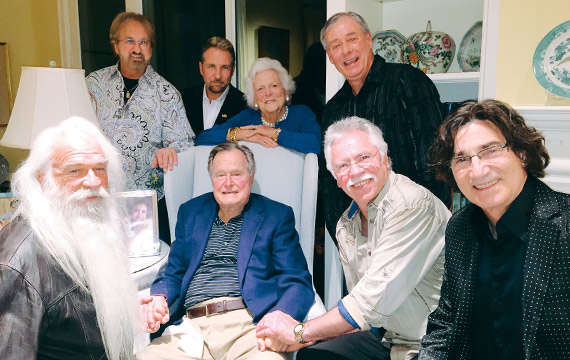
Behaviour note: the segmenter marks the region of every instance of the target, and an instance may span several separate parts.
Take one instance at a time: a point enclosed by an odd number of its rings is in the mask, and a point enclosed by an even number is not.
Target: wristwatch
[[[302,323],[298,323],[300,324],[296,325],[293,331],[296,339],[298,343],[302,344],[306,344],[307,342],[302,339],[302,335],[304,330],[304,324]]]

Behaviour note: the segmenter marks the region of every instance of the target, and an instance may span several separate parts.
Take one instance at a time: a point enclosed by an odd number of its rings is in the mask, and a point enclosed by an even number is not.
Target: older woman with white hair
[[[276,60],[265,58],[260,58],[253,63],[246,81],[246,92],[245,96],[249,107],[224,123],[202,132],[196,140],[194,145],[215,145],[227,141],[235,142],[240,141],[256,142],[266,147],[276,147],[280,145],[304,153],[320,153],[321,134],[320,127],[313,112],[305,105],[287,105],[290,100],[290,95],[295,91],[295,83],[284,67]]]

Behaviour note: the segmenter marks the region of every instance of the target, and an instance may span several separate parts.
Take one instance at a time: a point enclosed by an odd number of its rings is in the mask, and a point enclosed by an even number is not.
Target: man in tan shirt
[[[427,189],[392,171],[387,148],[380,129],[369,121],[358,117],[350,117],[334,123],[326,132],[324,144],[327,167],[336,179],[338,185],[353,201],[341,217],[336,230],[340,254],[349,294],[339,301],[338,306],[322,316],[305,323],[299,323],[283,313],[276,312],[266,315],[258,325],[257,334],[259,347],[293,351],[321,340],[331,339],[299,351],[297,359],[388,359],[413,359],[417,354],[421,337],[425,335],[428,315],[437,307],[442,279],[444,259],[444,233],[450,213],[443,203]]]

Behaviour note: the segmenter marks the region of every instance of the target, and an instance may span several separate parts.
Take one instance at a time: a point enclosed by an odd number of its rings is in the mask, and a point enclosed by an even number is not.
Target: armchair
[[[263,195],[292,207],[294,212],[296,229],[299,234],[300,244],[307,261],[309,269],[312,275],[314,238],[315,232],[316,202],[318,180],[317,175],[318,171],[317,156],[313,154],[304,154],[281,147],[269,149],[255,143],[246,143],[255,155],[256,171],[252,192]],[[178,154],[178,164],[173,170],[166,173],[164,179],[165,195],[171,230],[174,237],[178,209],[182,203],[212,190],[211,180],[207,172],[208,157],[213,146],[196,146]],[[320,298],[316,294],[315,302],[307,315],[307,319],[322,315],[326,310]]]

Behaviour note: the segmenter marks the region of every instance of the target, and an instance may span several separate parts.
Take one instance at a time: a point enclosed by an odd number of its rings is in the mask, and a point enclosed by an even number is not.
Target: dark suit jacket
[[[196,137],[204,130],[202,101],[204,84],[199,85],[201,86],[196,86],[182,90],[181,95],[189,122],[196,136]],[[247,104],[243,93],[230,84],[228,93],[226,97],[214,124],[215,125],[223,124],[225,121],[234,116],[246,108]]]
[[[523,290],[522,297],[523,319],[523,339],[525,359],[568,359],[570,352],[570,195],[559,193],[552,190],[541,181],[537,181],[537,190],[533,212],[529,223],[527,249],[523,273]],[[477,270],[476,268],[479,246],[471,221],[475,205],[468,205],[451,218],[446,231],[446,255],[445,270],[439,306],[428,318],[427,334],[422,340],[419,359],[471,359],[471,319]]]
[[[311,276],[307,268],[307,263],[300,246],[295,226],[294,213],[290,207],[256,194],[251,193],[249,202],[244,209],[244,218],[239,243],[237,266],[239,281],[244,302],[253,314],[253,320],[256,324],[266,313],[276,310],[281,310],[299,321],[303,320],[315,298],[312,286]],[[167,296],[171,318],[169,324],[178,322],[185,313],[184,298],[192,278],[199,266],[206,248],[213,222],[217,214],[218,207],[212,193],[207,193],[181,205],[178,215],[176,230],[176,240],[172,245],[166,269],[155,281],[151,288],[151,294],[163,294]]]

